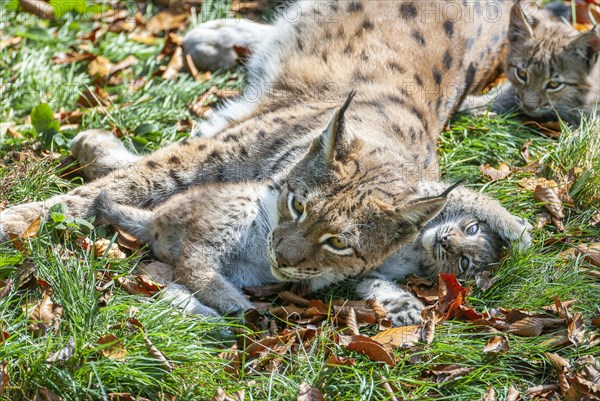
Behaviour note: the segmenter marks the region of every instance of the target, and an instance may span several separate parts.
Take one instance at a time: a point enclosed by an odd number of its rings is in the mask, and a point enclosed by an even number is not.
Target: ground
[[[402,399],[481,399],[491,386],[499,400],[505,398],[511,385],[523,394],[534,386],[559,384],[551,352],[573,363],[585,355],[599,355],[600,281],[597,254],[574,251],[575,247],[600,242],[600,123],[593,117],[577,130],[562,127],[558,139],[550,129],[529,126],[511,116],[478,116],[456,116],[443,135],[438,149],[445,180],[466,179],[470,187],[494,196],[513,212],[534,224],[542,219],[544,197],[533,198],[538,181],[524,180],[543,177],[557,181],[565,217],[533,230],[534,244],[529,250],[507,256],[495,270],[496,281],[484,292],[473,281],[465,284],[473,289],[466,301],[475,311],[492,313],[500,308],[534,311],[558,301],[575,301],[567,309],[586,329],[560,345],[551,340],[573,333],[564,326],[533,337],[479,329],[471,322],[450,319],[438,325],[432,342],[393,352],[397,363],[392,367],[342,346],[327,318],[313,340],[285,349],[273,371],[257,371],[256,361],[247,363],[248,369],[232,370],[220,353],[231,346],[243,329],[235,320],[219,321],[184,315],[160,299],[151,283],[140,291],[125,284],[136,276],[136,267],[150,260],[150,255],[125,249],[126,259],[93,250],[80,238],[115,240],[109,228],[90,229],[87,222],[69,220],[57,208],[52,222],[18,241],[0,246],[0,400],[44,399],[59,400],[116,399],[209,400],[221,387],[228,395],[244,388],[247,400],[296,400],[302,383],[309,383],[333,400],[369,400]],[[105,10],[101,19],[74,11],[50,22],[21,11],[12,11],[10,3],[1,3],[0,110],[0,210],[11,205],[43,199],[81,184],[67,158],[69,139],[85,128],[104,128],[117,134],[132,149],[143,154],[188,136],[192,122],[214,107],[219,98],[236,93],[243,85],[243,68],[227,73],[178,73],[170,60],[176,51],[178,38],[163,31],[172,24],[179,35],[203,19],[224,17],[232,5],[205,2],[199,15],[187,9],[174,13],[175,17],[150,19],[162,9],[144,2],[130,3],[129,18],[121,19]],[[494,336],[506,337],[510,349],[498,354],[482,352],[486,343]],[[431,373],[446,365],[468,369],[444,382]],[[326,302],[350,296],[343,286],[313,296]],[[354,365],[331,365],[331,354],[352,358]],[[360,329],[363,335],[374,335],[379,329],[374,324]],[[248,8],[241,11],[269,16],[270,10]],[[480,166],[498,167],[503,162],[509,166],[504,174]],[[120,70],[114,66],[132,55],[136,58]],[[53,110],[56,121],[40,118]]]

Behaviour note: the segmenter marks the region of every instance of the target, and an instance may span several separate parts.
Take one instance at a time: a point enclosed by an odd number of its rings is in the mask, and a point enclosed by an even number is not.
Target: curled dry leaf
[[[600,243],[595,243],[591,244],[584,244],[578,245],[575,249],[575,256],[583,255],[584,260],[595,266],[600,267]]]
[[[177,47],[170,60],[165,71],[164,71],[161,78],[168,80],[174,79],[179,72],[183,68],[184,64],[183,59],[183,51],[181,47]]]
[[[0,280],[0,299],[4,298],[5,296],[9,294],[13,287],[14,281],[11,279],[7,279],[5,280]]]
[[[174,268],[170,265],[163,263],[159,261],[154,261],[146,265],[141,266],[140,270],[145,273],[149,276],[155,281],[160,284],[165,285],[173,281]]]
[[[438,295],[440,312],[448,319],[457,310],[458,310],[463,303],[465,298],[470,291],[459,283],[454,274],[441,273],[439,276]]]
[[[123,289],[132,295],[141,295],[149,297],[161,291],[165,287],[155,282],[147,275],[142,274],[135,276],[130,276],[118,277],[116,280]]]
[[[287,301],[293,304],[298,305],[305,307],[307,307],[310,305],[310,301],[302,297],[301,297],[290,291],[283,291],[278,294],[278,295],[280,299]]]
[[[564,228],[562,224],[562,219],[564,218],[564,214],[561,200],[559,199],[557,191],[553,188],[546,188],[538,185],[534,191],[534,198],[536,201],[544,203],[544,206],[550,215],[553,223],[556,227],[558,231],[564,231]]]
[[[324,401],[324,396],[318,388],[311,385],[305,382],[300,385],[297,401]]]
[[[337,366],[341,365],[348,366],[354,366],[356,363],[355,359],[347,357],[342,357],[335,355],[330,355],[326,362],[327,365],[332,365]]]
[[[41,224],[41,216],[32,222],[26,230],[21,233],[8,233],[8,237],[12,244],[17,250],[21,251],[25,250],[24,244],[26,240],[36,238]]]
[[[567,332],[568,338],[574,345],[578,345],[583,340],[585,333],[585,327],[582,315],[580,313],[576,313],[571,317],[566,319],[567,327]]]
[[[405,288],[412,292],[422,301],[427,304],[433,304],[437,302],[438,298],[438,289],[435,283],[431,280],[412,275],[407,276],[407,283],[405,286]]]
[[[486,291],[496,282],[498,278],[497,277],[493,277],[491,276],[492,272],[489,270],[484,270],[486,271],[479,272],[475,275],[475,279],[477,287],[482,291]]]
[[[413,325],[409,326],[394,327],[380,332],[371,338],[389,349],[406,349],[414,346],[421,340],[422,330],[421,325]]]
[[[88,72],[90,76],[108,77],[112,68],[113,68],[113,64],[106,58],[101,56],[98,56],[88,64]]]
[[[166,370],[170,372],[173,370],[173,366],[163,353],[157,349],[148,337],[144,335],[144,340],[147,348],[151,356],[158,361],[160,364],[164,366]]]
[[[346,324],[348,328],[348,332],[352,335],[360,335],[360,332],[358,326],[356,313],[354,308],[350,307],[348,313],[346,317]]]
[[[35,401],[64,401],[64,399],[45,387],[43,387],[38,389],[36,394]]]
[[[424,343],[428,345],[432,343],[435,335],[435,329],[436,323],[433,319],[428,319],[423,323],[422,327],[423,326],[421,333],[421,338]]]
[[[509,345],[508,341],[506,337],[495,336],[489,339],[485,345],[483,351],[485,353],[497,354],[509,351]]]
[[[123,252],[122,252],[117,243],[113,243],[107,239],[100,239],[95,241],[93,245],[94,253],[95,257],[105,257],[111,259],[124,259],[128,256]]]
[[[479,169],[484,176],[492,180],[498,180],[503,179],[509,176],[512,172],[509,166],[504,162],[502,162],[497,169],[487,164],[481,165],[480,164]]]
[[[107,334],[109,335],[101,336],[96,342],[102,346],[103,346],[101,351],[103,355],[109,358],[114,360],[121,361],[125,360],[127,352],[123,345],[122,341],[113,334]]]
[[[520,152],[521,156],[526,164],[530,163],[529,162],[529,147],[532,143],[532,139],[528,139],[528,140],[524,142],[520,150]]]
[[[4,393],[5,389],[10,385],[10,376],[8,370],[8,363],[7,361],[4,361],[0,362],[0,396]]]
[[[245,397],[245,391],[243,390],[239,390],[237,391],[233,394],[231,396],[227,395],[223,389],[219,387],[216,392],[211,401],[244,401]]]
[[[150,19],[147,24],[146,27],[148,31],[154,34],[164,31],[177,30],[185,26],[187,19],[187,14],[178,14],[168,11],[161,11]]]

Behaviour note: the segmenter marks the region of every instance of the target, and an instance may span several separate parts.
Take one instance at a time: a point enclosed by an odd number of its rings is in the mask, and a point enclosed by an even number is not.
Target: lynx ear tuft
[[[582,60],[587,67],[588,71],[597,63],[600,50],[600,29],[598,26],[593,29],[578,36],[567,45],[564,52],[570,55],[568,57]]]
[[[323,133],[313,141],[310,152],[312,154],[316,154],[323,161],[325,165],[329,166],[336,157],[336,153],[347,147],[351,140],[351,135],[347,130],[345,124],[345,114],[357,92],[352,91],[345,102],[333,115],[327,127]]]

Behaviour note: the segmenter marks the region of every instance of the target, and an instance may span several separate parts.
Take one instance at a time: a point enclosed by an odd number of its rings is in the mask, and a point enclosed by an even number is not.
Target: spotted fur
[[[518,4],[512,8],[508,37],[510,45],[505,64],[505,70],[508,82],[485,97],[478,97],[468,100],[462,108],[476,108],[489,105],[494,112],[503,113],[517,109],[528,117],[541,121],[554,121],[559,118],[571,124],[578,124],[582,115],[585,116],[596,110],[600,101],[600,65],[598,58],[600,51],[600,25],[587,32],[578,32],[570,25],[558,19],[545,10],[540,10],[528,16]]]
[[[274,24],[275,34],[265,39],[249,63],[249,85],[243,97],[225,106],[198,129],[196,137],[165,148],[68,193],[42,202],[11,207],[0,214],[0,238],[10,232],[21,232],[41,212],[57,202],[66,204],[70,213],[84,218],[99,211],[109,219],[112,212],[127,204],[143,228],[156,223],[161,212],[140,212],[160,206],[189,219],[195,209],[204,210],[216,200],[232,207],[222,209],[224,216],[207,213],[191,238],[180,237],[177,261],[181,266],[179,278],[195,292],[204,292],[213,282],[224,288],[235,283],[236,259],[227,259],[258,234],[256,221],[263,198],[243,199],[240,194],[247,185],[268,185],[277,200],[277,225],[269,220],[271,230],[267,240],[268,271],[278,280],[314,280],[314,288],[348,277],[370,273],[398,248],[414,239],[421,228],[445,205],[448,194],[435,187],[435,193],[424,194],[418,183],[439,179],[435,148],[439,132],[466,94],[481,87],[495,68],[506,31],[509,2],[484,1],[477,7],[459,2],[434,2],[437,14],[431,15],[431,5],[420,2],[302,1],[289,6],[298,7],[301,17],[293,22],[283,16]],[[228,302],[210,305],[222,312],[246,308],[235,287]],[[450,3],[466,17],[450,20],[442,8]],[[113,208],[92,203],[105,190]],[[206,255],[204,244],[214,240],[205,267],[196,253]],[[143,237],[160,249],[161,232]],[[303,212],[294,215],[289,202],[302,204]],[[205,233],[218,233],[226,225],[234,228],[220,236]],[[498,19],[490,20],[490,9],[497,9]],[[200,196],[202,187],[215,196]],[[345,101],[349,93],[355,94],[353,102]],[[204,301],[210,294],[196,295]],[[512,229],[511,240],[519,237]],[[245,205],[238,213],[234,206]]]

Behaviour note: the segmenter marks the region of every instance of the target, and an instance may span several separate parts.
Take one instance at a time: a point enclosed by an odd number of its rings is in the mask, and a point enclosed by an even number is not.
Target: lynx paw
[[[406,296],[394,299],[389,299],[382,302],[382,305],[388,310],[387,318],[391,321],[394,326],[402,326],[418,324],[421,322],[421,312],[424,308],[424,306],[419,300],[408,294]]]
[[[5,242],[9,240],[9,234],[20,234],[27,230],[34,221],[41,216],[43,209],[43,203],[37,202],[14,206],[1,212],[0,213],[0,242]]]
[[[514,215],[514,220],[511,224],[507,224],[504,231],[501,234],[504,239],[509,241],[518,243],[518,248],[523,250],[528,248],[531,244],[532,238],[531,233],[533,226],[525,219]]]
[[[255,50],[259,42],[271,33],[272,26],[244,20],[228,19],[211,21],[201,24],[186,35],[183,42],[183,47],[185,54],[189,54],[197,68],[204,71],[214,71],[220,69],[231,69],[237,65],[238,56],[234,49],[234,45],[251,51]]]
[[[123,168],[138,160],[140,157],[129,152],[125,147],[121,141],[108,131],[95,129],[80,132],[73,140],[71,144],[71,154],[78,160],[87,179],[92,180],[102,177],[115,170]]]
[[[171,305],[181,309],[184,313],[212,317],[217,317],[221,315],[218,312],[211,308],[203,304],[193,296],[193,295],[185,286],[171,283],[169,283],[163,293],[163,298],[171,303]]]

